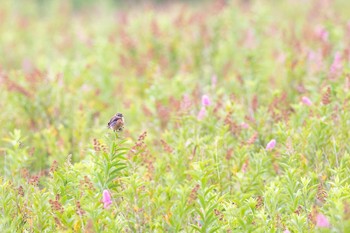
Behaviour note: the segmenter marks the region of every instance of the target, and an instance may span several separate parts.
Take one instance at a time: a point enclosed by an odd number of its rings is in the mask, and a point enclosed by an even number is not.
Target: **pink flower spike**
[[[217,84],[217,76],[215,75],[213,75],[211,79],[211,82],[212,88],[215,88]]]
[[[181,108],[182,110],[186,110],[186,111],[191,108],[192,103],[190,98],[186,93],[183,97],[183,100],[181,102]]]
[[[322,228],[329,228],[330,226],[330,224],[326,216],[322,214],[318,214],[316,217],[316,226]]]
[[[327,30],[326,29],[322,29],[320,33],[320,38],[321,36],[322,41],[327,42],[328,42],[329,34]]]
[[[312,105],[312,103],[310,99],[308,97],[304,96],[302,97],[302,101],[305,105],[310,106]]]
[[[267,151],[271,151],[275,146],[276,145],[276,141],[277,140],[273,139],[267,144],[266,149]]]
[[[104,204],[104,208],[106,209],[109,208],[109,207],[112,203],[111,197],[109,192],[108,190],[104,190],[103,193],[103,200],[102,200]]]
[[[203,95],[202,98],[202,105],[204,106],[208,106],[212,103],[211,102],[208,96],[207,95]]]
[[[204,106],[203,106],[198,114],[197,118],[198,120],[202,120],[205,116],[206,114],[206,110]]]
[[[324,27],[320,26],[317,28],[316,29],[316,33],[319,39],[323,41],[324,42],[328,42],[329,34],[328,32]]]
[[[331,74],[335,74],[341,70],[342,68],[341,53],[339,52],[338,51],[335,55],[333,62],[330,68],[330,72]]]

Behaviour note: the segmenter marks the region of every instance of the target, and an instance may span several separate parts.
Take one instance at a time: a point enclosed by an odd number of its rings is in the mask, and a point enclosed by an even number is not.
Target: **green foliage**
[[[111,1],[59,1],[5,1],[0,2],[0,53],[5,55],[0,57],[0,140],[0,232],[285,232],[347,232],[350,227],[350,161],[349,132],[350,106],[349,47],[350,30],[348,24],[349,2],[344,0],[328,1],[214,1],[199,5],[171,4],[143,6],[139,8],[122,8]],[[108,120],[117,112],[123,113],[126,122],[124,132],[113,132],[106,127]],[[277,145],[266,148],[274,138]],[[208,97],[208,103],[202,100],[203,95]]]

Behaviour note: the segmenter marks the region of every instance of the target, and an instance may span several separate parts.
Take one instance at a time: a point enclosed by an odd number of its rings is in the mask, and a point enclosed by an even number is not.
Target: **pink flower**
[[[102,200],[104,204],[104,208],[109,208],[109,207],[112,203],[111,197],[109,192],[108,190],[104,190],[103,193],[103,200]]]
[[[241,127],[245,129],[249,128],[249,125],[246,123],[244,122],[240,124]]]
[[[206,114],[206,110],[204,106],[203,106],[199,112],[197,118],[198,120],[202,120],[205,116]]]
[[[242,165],[241,170],[243,173],[246,173],[249,165],[249,160],[246,160],[244,164]]]
[[[333,75],[335,75],[341,71],[342,67],[341,57],[341,53],[339,52],[338,51],[335,55],[333,62],[330,68],[330,73]]]
[[[277,140],[273,139],[267,144],[266,149],[267,151],[271,151],[275,146],[276,145],[276,141]]]
[[[212,103],[211,102],[208,96],[207,95],[203,95],[202,98],[202,105],[204,106],[208,106]]]
[[[248,29],[245,33],[244,46],[247,48],[255,48],[257,44],[257,41],[255,37],[254,31],[252,29]]]
[[[307,57],[309,68],[310,66],[311,71],[316,72],[320,70],[323,65],[323,59],[322,55],[320,51],[314,52],[316,51],[310,51],[308,54],[308,59]]]
[[[320,26],[317,28],[316,29],[316,33],[319,39],[320,39],[324,42],[328,42],[329,34],[328,32],[324,27]]]
[[[287,229],[282,232],[284,233],[292,233]]]
[[[185,111],[189,110],[191,107],[192,103],[190,98],[186,93],[183,97],[183,100],[181,102],[181,109]]]
[[[322,214],[319,213],[316,217],[316,226],[322,228],[329,228],[330,226],[330,224],[327,218],[327,217]]]
[[[312,51],[309,52],[307,57],[309,62],[315,61],[317,59],[317,55],[316,52]]]
[[[217,76],[215,75],[213,75],[211,79],[211,82],[212,88],[215,88],[217,84]]]
[[[304,96],[302,97],[302,101],[305,105],[310,106],[312,105],[312,103],[310,99],[308,97]]]
[[[321,30],[320,34],[320,38],[323,40],[321,41],[328,42],[329,34],[327,30],[326,29],[322,29],[324,30]]]
[[[282,52],[280,53],[279,53],[276,59],[277,59],[277,62],[283,64],[284,63],[286,59],[286,55]]]

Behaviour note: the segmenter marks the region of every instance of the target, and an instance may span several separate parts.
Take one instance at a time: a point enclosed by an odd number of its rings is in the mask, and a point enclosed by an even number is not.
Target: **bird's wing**
[[[115,115],[115,116],[112,117],[108,123],[108,128],[112,123],[117,122],[119,121],[117,120],[122,120],[123,122],[123,117],[120,117]]]
[[[117,120],[118,117],[117,116],[113,116],[108,123],[108,126],[112,125],[110,124]]]

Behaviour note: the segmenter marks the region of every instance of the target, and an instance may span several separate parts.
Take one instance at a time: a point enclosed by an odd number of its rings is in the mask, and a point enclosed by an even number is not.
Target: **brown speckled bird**
[[[122,131],[124,127],[124,123],[125,125],[123,114],[119,113],[118,113],[114,115],[108,123],[108,128],[113,129],[115,131]]]

